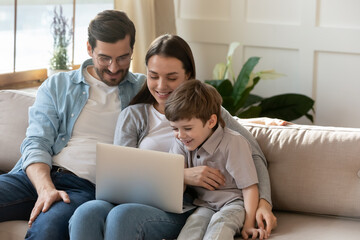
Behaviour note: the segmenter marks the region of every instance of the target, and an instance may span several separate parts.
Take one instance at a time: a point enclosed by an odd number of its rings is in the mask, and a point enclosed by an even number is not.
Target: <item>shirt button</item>
[[[62,138],[62,141],[65,141],[65,138]]]
[[[200,157],[200,155],[197,155],[198,160]]]
[[[87,93],[85,91],[81,94],[85,95]]]
[[[71,117],[74,117],[74,114],[72,112]]]

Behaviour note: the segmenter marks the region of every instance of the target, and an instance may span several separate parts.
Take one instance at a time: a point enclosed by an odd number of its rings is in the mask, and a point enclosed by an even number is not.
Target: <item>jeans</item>
[[[54,203],[48,211],[44,213],[40,213],[27,232],[25,239],[48,240],[60,240],[69,239],[68,228],[68,222],[71,216],[77,207],[86,201],[93,200],[95,196],[95,186],[90,182],[75,175],[68,173],[52,171],[51,177],[56,189],[66,191],[70,198],[71,203],[65,203],[61,201]],[[36,190],[23,170],[15,173],[0,175],[0,222],[12,220],[29,220],[30,214],[37,199],[37,194]]]
[[[122,240],[151,239],[149,240],[160,239],[175,239],[180,231],[189,215],[194,211],[192,210],[182,214],[178,214],[165,212],[157,208],[145,205],[133,203],[129,203],[118,205],[114,205],[105,201],[99,200],[87,202],[78,208],[70,220],[69,229],[71,239],[82,240],[97,240],[104,239],[108,240],[113,239]]]
[[[185,225],[181,231],[180,235],[178,236],[178,240],[200,240],[204,239],[219,240],[229,240],[233,239],[237,232],[239,234],[242,227],[245,219],[245,212],[242,200],[237,200],[223,206],[219,211],[215,211],[204,207],[200,207],[196,209],[194,213],[188,218]]]

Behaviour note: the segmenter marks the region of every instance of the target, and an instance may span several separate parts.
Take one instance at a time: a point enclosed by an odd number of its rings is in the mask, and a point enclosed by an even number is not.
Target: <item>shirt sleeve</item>
[[[187,168],[192,165],[188,163],[188,159],[189,160],[187,152],[184,147],[182,143],[177,139],[175,139],[173,146],[170,148],[169,153],[179,154],[184,156],[185,160],[185,164],[184,162],[185,168]]]
[[[234,179],[237,186],[240,189],[246,188],[250,186],[258,183],[258,179],[257,174],[254,163],[252,158],[252,154],[250,146],[246,139],[241,135],[233,135],[229,140],[227,147],[227,154],[226,169]]]
[[[133,110],[132,106],[130,106],[121,111],[119,115],[116,126],[115,130],[114,139],[114,144],[117,145],[125,146],[130,147],[138,147],[139,139],[139,129],[137,124],[135,123],[140,119],[136,116],[136,112]]]
[[[253,135],[239,123],[233,118],[229,112],[222,108],[221,115],[225,122],[226,126],[230,129],[239,133],[246,138],[249,143],[251,147],[252,152],[252,156],[256,169],[259,182],[259,190],[260,198],[264,199],[272,205],[271,196],[271,191],[270,180],[267,168],[267,164],[266,159],[259,145]]]
[[[58,135],[58,129],[60,124],[61,118],[58,113],[53,93],[48,89],[47,82],[44,82],[37,92],[36,99],[33,105],[29,109],[29,125],[26,132],[26,137],[22,143],[21,148],[22,157],[21,158],[21,165],[24,172],[30,164],[37,163],[44,163],[52,167],[53,146]]]

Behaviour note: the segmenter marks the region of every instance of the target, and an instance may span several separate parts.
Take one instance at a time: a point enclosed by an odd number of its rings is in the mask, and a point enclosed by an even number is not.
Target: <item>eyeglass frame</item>
[[[113,62],[113,58],[109,56],[100,54],[100,55],[94,51],[93,52],[98,56],[96,57],[95,57],[99,65],[103,67],[109,67]],[[117,57],[116,58],[116,64],[120,66],[124,66],[129,65],[132,59],[132,51],[131,51],[127,54],[125,54],[121,56]],[[102,64],[99,59],[109,59],[103,61],[108,61],[108,63],[106,64]]]

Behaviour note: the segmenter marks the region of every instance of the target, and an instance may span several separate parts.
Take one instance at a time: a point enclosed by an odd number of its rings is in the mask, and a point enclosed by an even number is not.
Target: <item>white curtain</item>
[[[165,33],[169,33],[176,34],[174,7],[174,0],[114,0],[115,9],[124,11],[134,23],[136,28],[136,39],[134,49],[132,65],[131,67],[133,72],[146,74],[145,60],[145,56],[150,43],[158,36]]]

